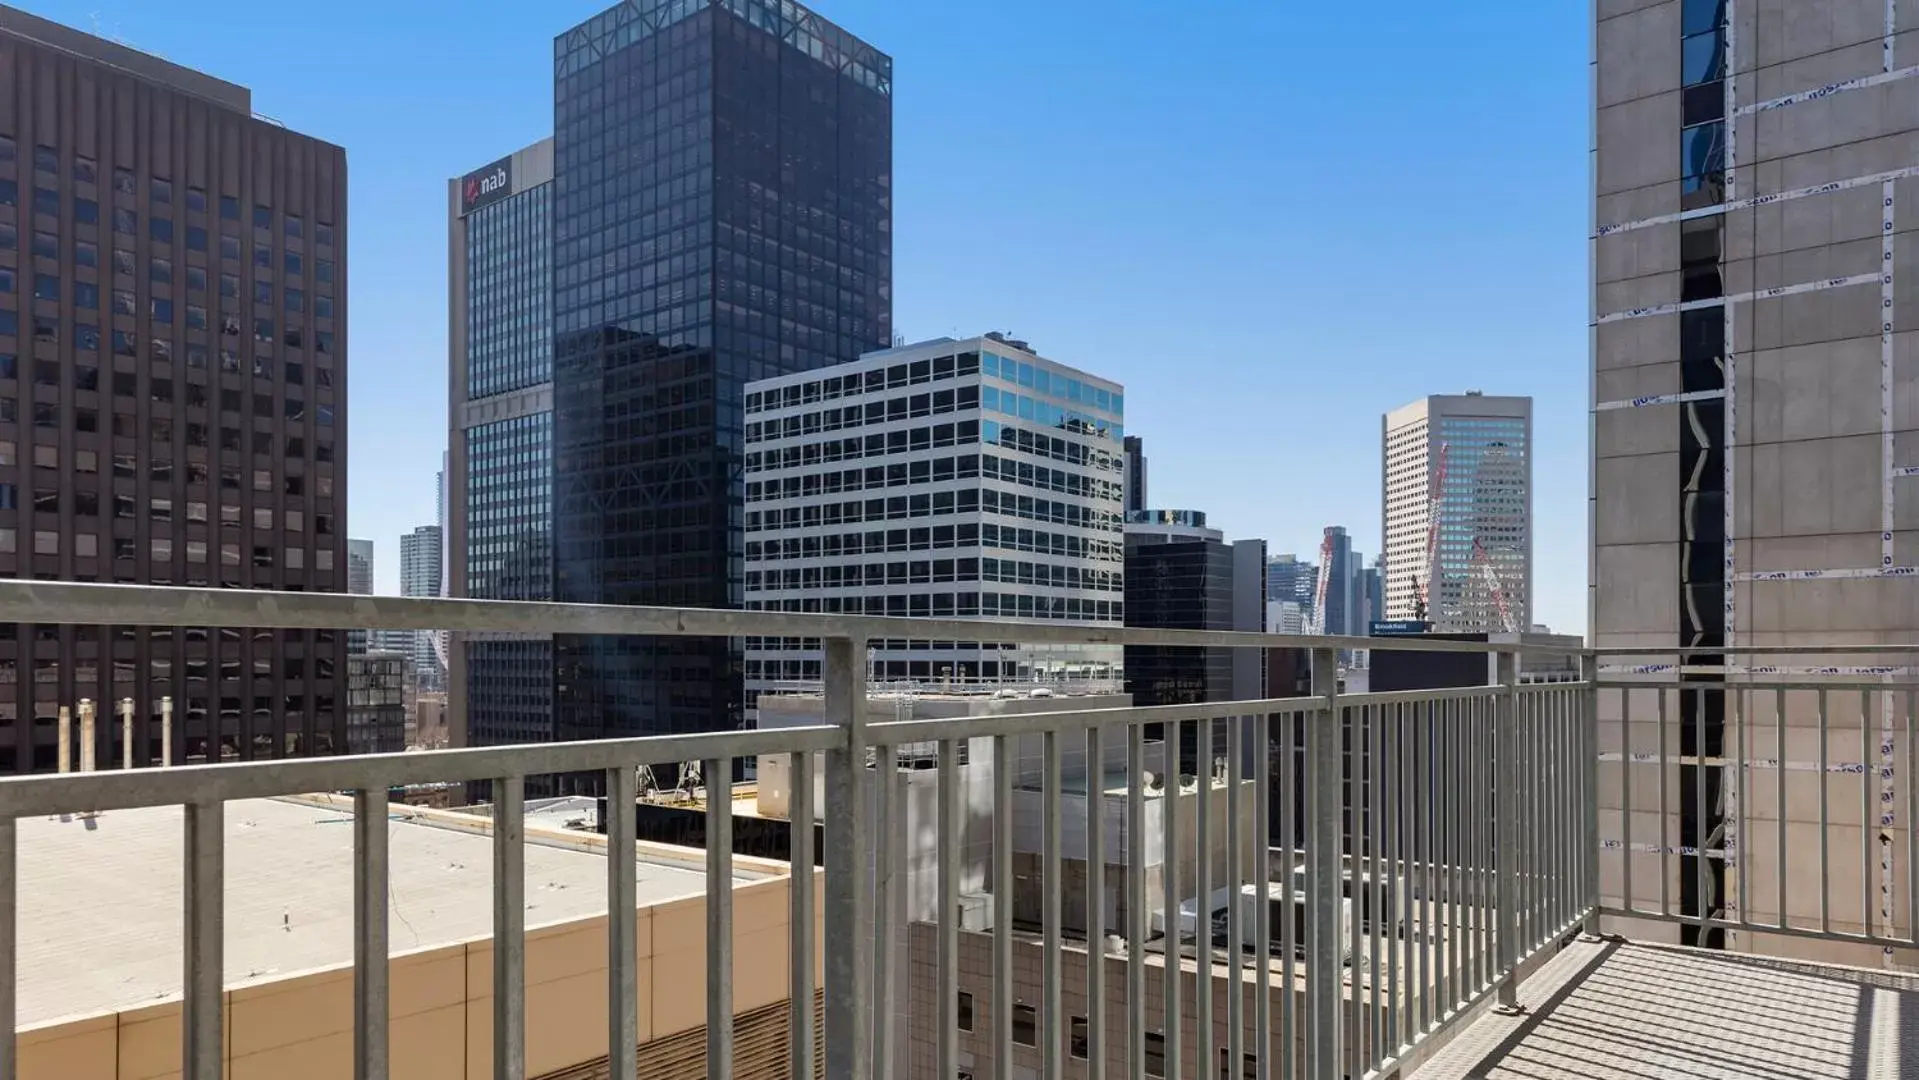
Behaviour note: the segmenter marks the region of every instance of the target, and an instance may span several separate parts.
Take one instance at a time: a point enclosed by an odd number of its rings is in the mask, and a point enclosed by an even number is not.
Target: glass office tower
[[[742,401],[745,382],[840,363],[891,344],[891,59],[797,4],[744,0],[634,0],[615,6],[555,39],[554,332],[553,398],[555,590],[564,601],[738,607],[742,601]],[[741,722],[741,660],[738,642],[562,636],[555,641],[556,737],[566,739],[723,729]]]
[[[545,139],[448,181],[450,322],[447,524],[448,593],[460,597],[531,601],[552,599],[552,242],[553,140]],[[553,738],[553,659],[550,633],[450,634],[447,650],[448,716],[454,746],[477,746],[549,741]],[[535,795],[554,792],[537,777],[528,786]]]

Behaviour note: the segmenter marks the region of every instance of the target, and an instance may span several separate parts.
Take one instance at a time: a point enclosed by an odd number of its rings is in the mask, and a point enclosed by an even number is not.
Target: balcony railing
[[[901,746],[936,745],[932,943],[934,1076],[1011,1076],[1008,1065],[1082,1075],[1211,1077],[1236,1062],[1256,1077],[1397,1075],[1481,1006],[1514,1004],[1516,979],[1538,957],[1608,914],[1686,920],[1682,904],[1648,908],[1645,868],[1602,904],[1601,853],[1633,850],[1643,833],[1601,842],[1601,764],[1636,769],[1645,750],[1599,745],[1600,656],[1587,652],[1579,681],[1522,685],[1519,655],[1565,649],[1405,638],[1393,650],[1493,654],[1488,685],[1415,692],[1337,693],[1339,650],[1382,647],[1380,640],[999,623],[993,637],[1030,643],[1304,649],[1311,654],[1313,696],[1158,707],[1076,708],[1068,697],[1038,711],[881,721],[869,715],[865,643],[885,639],[977,641],[981,622],[0,581],[0,622],[176,627],[405,629],[821,639],[825,658],[821,723],[781,729],[353,757],[294,759],[0,779],[0,1080],[15,1077],[17,820],[141,807],[184,807],[183,1077],[212,1080],[222,1074],[223,814],[232,800],[350,791],[354,804],[354,1062],[359,1080],[388,1076],[388,799],[405,785],[492,781],[492,1074],[525,1077],[524,789],[530,775],[602,773],[607,794],[607,1056],[612,1077],[635,1075],[639,989],[635,957],[636,773],[639,767],[702,762],[705,777],[727,777],[738,758],[786,758],[795,822],[815,817],[816,767],[825,805],[821,939],[815,939],[813,830],[792,829],[790,1074],[853,1078],[909,1076],[898,1018],[907,1000],[906,803],[893,766]],[[706,799],[706,1071],[732,1077],[732,799]],[[984,932],[962,927],[962,837],[972,820],[988,824],[992,919]],[[1037,791],[1039,917],[1023,929],[1015,919],[1016,818]],[[979,1034],[960,1026],[960,940],[976,931],[990,936],[991,982]],[[1623,672],[1616,692],[1636,711],[1701,688],[1673,673]],[[1204,760],[1189,782],[1148,776],[1151,748],[1171,756],[1189,730]],[[1124,757],[1124,783],[1063,775],[1074,758],[1089,768]],[[1039,970],[1039,1001],[1015,1008],[1016,975],[1029,957]],[[1088,857],[1070,912],[1063,868],[1070,848]],[[990,796],[976,802],[962,771],[991,760]],[[1114,816],[1090,809],[1065,828],[1071,798],[1113,800]],[[1866,913],[1859,941],[1894,940],[1893,926]],[[1831,684],[1816,689],[1823,767]],[[1744,908],[1730,917],[1691,916],[1696,925],[1753,926]],[[1682,750],[1661,726],[1653,768]],[[1035,741],[1039,776],[1014,781]],[[824,1040],[815,1045],[815,989],[824,1003]],[[1820,923],[1792,931],[1837,934],[1822,906]],[[1675,844],[1669,830],[1656,841],[1661,868]],[[1069,1020],[1067,997],[1100,1004]],[[1742,740],[1733,769],[1756,762]]]

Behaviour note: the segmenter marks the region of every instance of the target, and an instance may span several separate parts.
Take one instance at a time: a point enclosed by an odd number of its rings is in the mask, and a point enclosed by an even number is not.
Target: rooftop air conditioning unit
[[[979,932],[991,932],[994,927],[992,894],[984,892],[965,892],[958,896],[959,920],[959,928],[964,931]]]

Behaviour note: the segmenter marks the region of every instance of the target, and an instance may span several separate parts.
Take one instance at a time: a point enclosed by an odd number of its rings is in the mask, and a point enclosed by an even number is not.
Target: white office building
[[[1122,387],[1038,356],[1021,342],[990,335],[966,340],[940,339],[867,354],[856,362],[749,383],[745,403],[745,604],[748,609],[1067,622],[1116,627],[1123,624]],[[1123,659],[1119,646],[1048,646],[891,640],[873,642],[870,671],[874,680],[911,680],[933,685],[1119,681]],[[745,645],[748,702],[764,689],[821,677],[821,652],[813,640],[755,638]]]
[[[1385,414],[1382,425],[1385,620],[1427,620],[1437,632],[1516,632],[1532,625],[1532,399],[1525,397],[1468,394],[1428,396]]]

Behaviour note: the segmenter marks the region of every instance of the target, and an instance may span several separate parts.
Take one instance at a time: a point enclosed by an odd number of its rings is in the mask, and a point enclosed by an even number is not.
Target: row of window
[[[82,490],[70,493],[66,501],[76,517],[98,517],[100,513],[100,496],[98,492]],[[110,494],[112,518],[124,520],[141,519],[136,496],[122,493]],[[150,523],[174,522],[174,501],[171,497],[151,496],[144,517]],[[34,489],[32,504],[35,513],[58,514],[63,501],[60,489]],[[188,500],[182,502],[181,520],[190,525],[210,524],[208,501]],[[239,529],[243,523],[243,508],[234,504],[218,504],[217,508],[222,529]],[[280,515],[271,507],[256,507],[251,514],[253,528],[271,531]],[[298,509],[284,510],[284,527],[287,531],[304,532],[305,512]],[[18,490],[12,483],[0,483],[0,500],[4,500],[4,509],[17,508]],[[323,537],[331,534],[331,514],[315,514],[316,534]]]
[[[781,600],[746,600],[746,610],[838,614],[857,614],[914,617],[960,617],[983,616],[1089,622],[1120,622],[1123,618],[1123,601],[1094,600],[1075,597],[1037,597],[1029,593],[962,592],[901,595],[806,596]]]
[[[1079,561],[1123,563],[1123,545],[1083,536],[993,524],[965,524],[820,535],[816,533],[782,539],[748,540],[745,547],[745,562],[752,563],[764,561],[894,552],[932,550],[970,546],[1050,554]]]
[[[60,322],[55,315],[32,314],[29,320],[29,334],[34,341],[56,345],[60,339]],[[76,317],[72,325],[72,334],[76,349],[98,352],[102,338],[100,327]],[[113,329],[109,338],[114,355],[135,357],[140,336],[134,331]],[[276,338],[274,321],[270,318],[255,318],[253,326],[254,350],[264,353],[274,345]],[[172,300],[154,299],[148,315],[155,324],[172,325],[174,313]],[[206,309],[197,305],[186,305],[183,323],[190,330],[209,331]],[[0,336],[21,337],[19,312],[0,308]],[[285,348],[305,349],[306,331],[296,326],[289,326],[277,336]],[[321,356],[333,356],[336,341],[332,331],[316,331],[313,336],[314,352]],[[172,360],[173,342],[167,337],[150,338],[154,354],[151,359],[163,361]],[[240,320],[233,316],[222,316],[220,330],[221,336],[237,339],[240,335]],[[190,363],[197,355],[200,361],[192,366],[204,367],[208,348],[193,342],[186,347]],[[232,350],[222,346],[223,361]]]
[[[270,248],[259,244],[254,251],[255,276],[254,299],[260,303],[272,303],[271,283],[272,253]],[[61,249],[58,234],[36,229],[32,235],[31,252],[35,257],[59,260]],[[97,269],[100,263],[98,243],[77,238],[72,245],[75,267]],[[132,250],[115,247],[112,251],[112,268],[115,275],[136,276],[137,260]],[[168,257],[154,256],[149,259],[149,279],[155,283],[171,284],[173,280],[173,261]],[[185,269],[185,280],[189,290],[206,290],[208,277],[206,268],[189,264]],[[299,252],[285,252],[281,263],[287,276],[297,278],[303,274],[304,257]],[[0,222],[0,250],[15,250],[18,245],[18,230],[10,223]],[[315,263],[315,280],[330,287],[334,280],[334,262],[319,258]],[[221,274],[221,296],[236,299],[239,295],[238,275]],[[222,237],[222,256],[236,262],[240,257],[237,238]],[[329,318],[333,312],[331,295],[319,294],[315,300],[316,313]],[[13,270],[8,268],[8,281],[12,280]]]
[[[34,171],[57,176],[61,172],[58,149],[43,144],[34,146]],[[98,162],[90,156],[74,155],[71,176],[75,182],[93,184],[98,182]],[[174,185],[170,179],[155,176],[148,179],[148,198],[152,205],[169,205],[173,203]],[[116,166],[112,171],[111,189],[118,194],[137,196],[138,184],[133,170]],[[185,188],[184,205],[189,212],[206,213],[209,205],[208,192],[204,188],[190,185]],[[237,196],[221,195],[219,199],[219,215],[223,220],[241,221],[241,203]],[[252,225],[258,229],[271,229],[275,212],[270,206],[255,204],[252,209]],[[287,214],[282,218],[285,235],[296,239],[305,237],[305,220],[301,215]],[[13,137],[0,134],[0,164],[17,160],[17,145]],[[316,220],[314,234],[316,244],[331,246],[334,242],[333,224]]]
[[[33,234],[33,254],[47,258],[59,258],[58,234],[52,231],[37,228]],[[97,243],[75,239],[76,266],[98,267]],[[156,217],[149,222],[150,239],[157,243],[170,244],[173,239],[173,221]],[[304,275],[305,258],[299,251],[282,252],[281,267],[289,278],[298,278]],[[195,225],[184,230],[185,247],[190,251],[209,252],[208,233]],[[128,236],[137,235],[137,219],[133,212],[116,210],[113,219],[113,232]],[[237,263],[242,257],[241,243],[237,237],[221,234],[220,253],[223,260]],[[273,249],[267,244],[254,244],[253,265],[257,270],[270,273],[273,267]],[[35,211],[39,213],[57,213],[57,194],[41,190],[35,190]],[[97,205],[80,198],[75,205],[75,219],[82,224],[94,224],[97,219]],[[315,278],[319,283],[331,285],[334,279],[334,262],[324,258],[315,260]],[[132,254],[116,247],[115,273],[133,274]],[[7,181],[0,181],[0,205],[15,205],[15,196],[6,189]],[[9,224],[9,235],[15,239],[4,247],[10,249],[17,246],[17,231]],[[169,260],[155,257],[154,262],[163,263]]]
[[[30,663],[35,683],[51,683],[61,681],[63,662],[59,659],[38,659],[30,661],[6,657],[0,659],[0,685],[13,685],[19,682],[21,665]],[[90,684],[99,681],[101,665],[96,661],[82,659],[72,663],[68,674],[79,684]],[[278,667],[281,678],[302,679],[308,675],[307,659],[302,657],[281,657]],[[213,676],[213,662],[206,659],[189,659],[182,664],[186,678],[207,679]],[[115,681],[136,681],[138,668],[134,660],[111,661],[108,667]],[[254,675],[271,675],[275,672],[274,655],[262,651],[253,657],[250,666]],[[171,678],[172,658],[163,654],[156,654],[146,665],[157,677]],[[331,656],[320,656],[313,659],[313,676],[322,679],[333,678],[336,664]],[[245,666],[239,658],[219,661],[219,678],[239,679]]]
[[[748,415],[763,411],[839,399],[843,396],[866,394],[977,374],[979,370],[979,354],[967,353],[878,368],[862,373],[833,376],[760,391],[749,391],[745,398],[745,410]]]
[[[749,445],[771,439],[834,431],[972,409],[979,405],[980,390],[979,386],[963,386],[953,389],[894,397],[841,408],[830,408],[761,421],[747,421],[746,440]]]
[[[1068,564],[1033,563],[1028,561],[970,557],[964,558],[845,564],[746,572],[745,587],[750,592],[758,590],[831,589],[929,583],[990,581],[1100,591],[1122,591],[1121,573]]]
[[[35,530],[32,534],[32,553],[43,555],[60,555],[63,545],[70,544],[74,555],[80,559],[100,556],[100,538],[94,533]],[[251,545],[251,560],[255,568],[271,569],[278,563],[289,569],[301,570],[306,568],[307,549],[302,547],[279,548],[267,545]],[[115,537],[110,540],[112,558],[117,561],[137,561],[141,545],[133,538]],[[148,556],[155,563],[171,562],[176,548],[172,538],[151,538],[147,545]],[[181,548],[188,563],[208,563],[211,548],[208,541],[190,539],[181,542]],[[217,551],[219,565],[235,567],[242,565],[241,544],[220,544]],[[0,526],[0,553],[11,554],[17,551],[16,529]],[[322,571],[332,570],[332,549],[314,551],[314,569]]]
[[[1122,532],[1122,515],[1075,503],[1068,503],[988,489],[976,492],[969,490],[954,493],[956,506],[961,499],[976,495],[979,511],[1099,531]],[[766,511],[746,510],[744,527],[747,532],[785,528],[813,527],[824,523],[825,515],[819,505]],[[931,495],[908,496],[885,499],[883,520],[932,514]],[[836,504],[842,514],[861,503]],[[876,520],[862,512],[861,520]]]
[[[783,468],[809,467],[813,465],[908,453],[946,446],[975,444],[979,440],[980,426],[978,420],[963,420],[955,423],[929,425],[854,438],[829,440],[762,451],[752,450],[745,453],[745,470],[749,474]],[[750,446],[755,441],[749,432],[747,441]]]
[[[73,371],[76,390],[99,391],[99,368],[94,365],[69,365],[60,361],[36,358],[32,368],[32,381],[35,386],[60,387],[64,371]],[[113,374],[112,391],[115,396],[139,397],[137,373],[117,372]],[[172,379],[149,376],[147,393],[156,401],[167,402],[173,399]],[[286,384],[302,387],[306,382],[306,364],[288,361],[281,368]],[[188,380],[185,384],[187,405],[205,405],[209,385]],[[0,353],[0,380],[18,379],[18,365],[16,354]],[[188,368],[205,369],[208,353],[205,346],[187,346]],[[254,378],[270,380],[275,377],[272,360],[256,357],[252,362]],[[221,392],[222,409],[236,412],[240,410],[240,390],[224,388]],[[238,354],[222,349],[222,371],[238,374],[241,370]],[[314,369],[314,386],[325,389],[333,386],[331,368]],[[155,342],[166,347],[153,350],[155,360],[171,360],[171,343]]]
[[[34,401],[31,422],[36,428],[59,429],[70,427],[78,433],[99,433],[101,412],[98,408],[44,401]],[[117,437],[143,438],[142,425],[136,415],[113,411],[110,415],[111,434]],[[172,442],[173,420],[166,418],[151,418],[143,436],[157,443]],[[208,448],[211,429],[207,424],[195,421],[183,424],[188,447]],[[221,426],[219,431],[220,449],[236,451],[242,450],[243,434],[240,428]],[[288,421],[299,421],[305,417],[307,402],[296,398],[285,398],[278,411]],[[18,398],[0,394],[0,422],[20,422]],[[336,423],[333,405],[321,404],[315,410],[316,423],[323,428],[330,428]],[[271,433],[255,431],[253,440],[256,453],[271,452]],[[316,460],[330,460],[331,443],[319,443],[315,449],[326,453],[326,458],[316,452]],[[255,415],[270,416],[273,411],[269,409]]]

